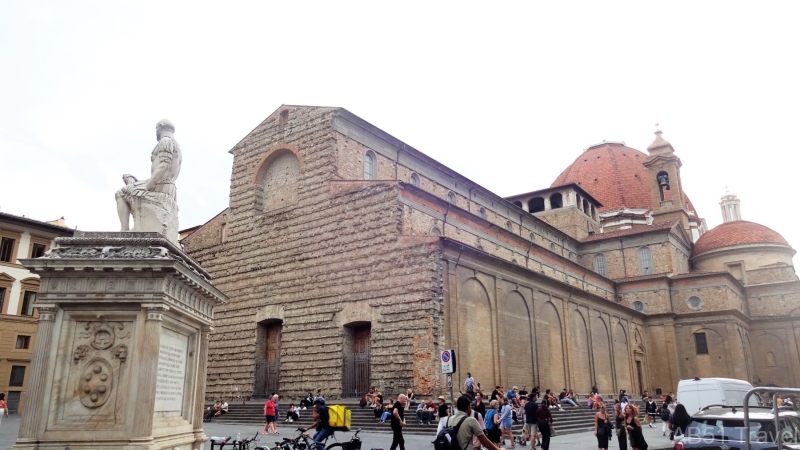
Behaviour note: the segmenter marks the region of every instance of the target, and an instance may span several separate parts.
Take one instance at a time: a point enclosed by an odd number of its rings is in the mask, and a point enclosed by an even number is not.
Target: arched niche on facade
[[[503,333],[503,345],[506,356],[504,366],[505,370],[504,383],[511,385],[533,385],[534,380],[532,376],[533,370],[533,350],[531,320],[531,315],[528,305],[523,294],[516,290],[510,291],[501,305],[500,317],[501,321],[499,325]]]
[[[457,324],[458,336],[456,336],[458,361],[458,374],[461,380],[469,371],[476,380],[496,380],[494,368],[496,342],[494,342],[494,320],[488,291],[482,282],[476,278],[470,277],[461,284],[458,296],[458,310]]]
[[[297,199],[301,173],[302,161],[296,148],[287,144],[281,144],[270,149],[258,165],[253,180],[256,191],[256,208],[260,211],[268,211],[293,205]]]
[[[557,306],[547,299],[537,310],[539,314],[535,314],[536,332],[536,347],[539,384],[543,386],[567,386],[564,355],[563,329],[562,322]]]

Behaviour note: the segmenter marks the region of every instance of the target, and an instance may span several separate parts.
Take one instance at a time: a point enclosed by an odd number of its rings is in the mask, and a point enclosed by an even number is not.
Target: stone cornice
[[[782,244],[772,244],[764,243],[762,244],[750,244],[730,246],[709,250],[693,256],[691,257],[692,262],[699,262],[709,258],[721,256],[726,256],[744,253],[748,253],[762,251],[770,251],[780,253],[785,253],[791,256],[795,255],[796,251],[790,247]]]

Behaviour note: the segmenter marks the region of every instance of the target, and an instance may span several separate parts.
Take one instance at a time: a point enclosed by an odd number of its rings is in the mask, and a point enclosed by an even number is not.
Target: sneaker
[[[306,410],[306,407],[304,406],[303,405],[302,410]]]
[[[290,423],[294,422],[294,419],[289,418],[288,421]]]

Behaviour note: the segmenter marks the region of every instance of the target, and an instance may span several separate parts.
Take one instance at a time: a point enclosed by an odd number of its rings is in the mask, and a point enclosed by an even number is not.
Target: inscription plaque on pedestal
[[[179,416],[182,411],[184,394],[186,371],[186,360],[188,345],[188,337],[165,328],[162,331],[158,363],[156,393],[154,411],[165,413],[175,412]]]

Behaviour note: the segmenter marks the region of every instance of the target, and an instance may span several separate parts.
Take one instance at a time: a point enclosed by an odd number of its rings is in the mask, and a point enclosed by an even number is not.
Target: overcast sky
[[[481,2],[351,2],[232,2],[0,1],[0,211],[46,220],[65,216],[68,226],[86,230],[116,230],[118,226],[113,193],[121,186],[121,173],[149,177],[149,153],[155,144],[154,124],[163,117],[173,120],[185,158],[178,183],[181,229],[203,223],[228,205],[232,156],[226,152],[281,104],[341,106],[502,196],[544,188],[589,145],[605,140],[621,140],[645,152],[657,121],[683,162],[682,182],[699,213],[712,227],[722,222],[718,203],[727,186],[742,199],[743,218],[770,226],[800,249],[799,149],[797,131],[800,120],[799,2]]]

